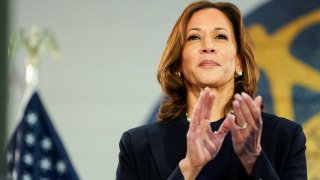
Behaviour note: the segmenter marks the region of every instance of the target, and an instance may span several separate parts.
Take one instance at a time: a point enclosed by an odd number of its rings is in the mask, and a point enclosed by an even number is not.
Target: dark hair
[[[186,41],[186,33],[187,25],[192,15],[197,11],[209,8],[214,8],[219,10],[224,13],[231,23],[234,31],[237,45],[237,53],[240,58],[243,70],[243,76],[235,78],[235,86],[234,93],[246,92],[252,97],[256,91],[259,75],[259,70],[254,58],[252,41],[246,29],[239,9],[233,3],[219,2],[214,3],[207,1],[198,1],[200,2],[195,2],[186,7],[173,28],[170,35],[160,61],[157,72],[157,77],[163,91],[167,97],[161,104],[158,116],[158,122],[161,122],[175,118],[187,110],[187,92],[184,80],[177,75],[179,71],[181,63],[181,57],[183,48]],[[225,106],[224,110],[225,114],[231,109],[233,97]]]

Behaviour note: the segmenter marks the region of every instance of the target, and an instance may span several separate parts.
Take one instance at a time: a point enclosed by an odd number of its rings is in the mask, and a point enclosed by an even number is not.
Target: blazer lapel
[[[264,150],[269,145],[270,141],[270,136],[271,138],[277,123],[278,122],[270,119],[274,117],[269,117],[271,116],[265,113],[262,113],[263,124],[263,128],[261,138],[261,145]]]
[[[150,148],[155,161],[162,179],[166,179],[170,174],[178,165],[179,161],[185,156],[186,146],[186,135],[188,128],[188,124],[185,117],[181,116],[179,118],[160,124],[155,128],[151,128],[147,130],[148,140],[150,144]]]

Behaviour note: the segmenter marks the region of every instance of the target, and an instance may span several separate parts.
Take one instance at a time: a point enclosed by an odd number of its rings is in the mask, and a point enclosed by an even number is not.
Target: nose
[[[213,39],[204,39],[202,45],[201,49],[201,53],[211,53],[215,52],[215,48],[213,43],[212,40]]]
[[[204,48],[200,51],[203,53],[213,53],[215,51],[214,48]]]

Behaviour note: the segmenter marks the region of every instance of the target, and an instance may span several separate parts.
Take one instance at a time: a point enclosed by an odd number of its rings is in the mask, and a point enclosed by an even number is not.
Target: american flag
[[[36,180],[63,179],[74,180],[79,178],[69,159],[66,151],[43,105],[37,92],[35,91],[31,97],[27,104],[22,118],[8,144],[7,151],[7,179],[29,180]]]

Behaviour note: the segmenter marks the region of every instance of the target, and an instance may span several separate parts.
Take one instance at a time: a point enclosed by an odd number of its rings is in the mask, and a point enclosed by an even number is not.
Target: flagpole
[[[7,50],[8,38],[8,12],[9,10],[8,5],[8,1],[6,0],[1,0],[0,3],[0,28],[0,42],[0,95],[0,179],[5,179],[6,175],[6,157],[5,148],[7,140],[7,114],[8,94],[8,60],[7,56],[8,52]]]
[[[48,30],[40,31],[36,25],[32,25],[28,30],[28,32],[23,29],[14,34],[10,40],[8,48],[9,59],[22,47],[27,53],[25,58],[26,76],[26,81],[25,94],[22,100],[22,111],[19,122],[9,141],[6,146],[7,171],[6,175],[8,179],[61,179],[80,180],[58,135],[44,106],[38,93],[37,86],[39,79],[39,66],[42,52],[47,51],[51,52],[52,59],[57,59],[60,55],[57,43],[52,32]]]

